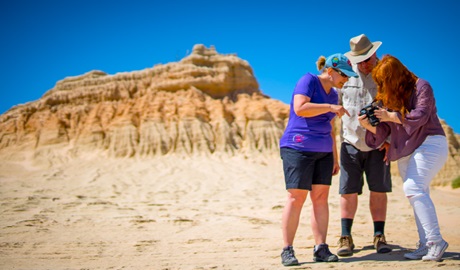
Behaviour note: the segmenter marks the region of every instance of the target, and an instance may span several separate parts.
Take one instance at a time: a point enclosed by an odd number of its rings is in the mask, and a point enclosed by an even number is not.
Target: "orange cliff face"
[[[213,153],[217,151],[231,153],[254,151],[265,152],[277,152],[279,138],[283,131],[288,115],[288,105],[263,95],[251,68],[247,61],[243,60],[232,54],[226,55],[218,54],[213,47],[208,49],[202,45],[195,45],[191,54],[178,62],[159,65],[144,70],[108,75],[100,71],[92,71],[80,76],[66,78],[60,81],[39,100],[15,107],[0,116],[0,152],[6,152],[13,147],[32,150],[36,152],[48,151],[54,147],[64,148],[75,154],[100,149],[111,155],[120,157],[127,156],[163,155],[171,153]]]
[[[58,155],[72,156],[85,155],[98,151],[113,157],[151,157],[172,154],[190,155],[225,154],[264,155],[279,157],[279,142],[289,115],[289,105],[265,96],[260,90],[258,83],[248,62],[239,58],[234,54],[218,54],[214,47],[207,48],[202,45],[195,45],[191,54],[177,62],[156,65],[152,68],[109,75],[101,71],[92,71],[80,76],[68,77],[56,83],[55,87],[47,92],[38,100],[14,107],[0,116],[0,158],[24,159],[23,151],[32,152],[31,159],[52,159]],[[433,183],[440,185],[445,185],[460,175],[460,138],[443,122],[449,143],[449,160]],[[393,173],[397,174],[397,164],[393,164]],[[337,130],[340,130],[340,121],[337,121]],[[340,142],[339,131],[336,141]]]

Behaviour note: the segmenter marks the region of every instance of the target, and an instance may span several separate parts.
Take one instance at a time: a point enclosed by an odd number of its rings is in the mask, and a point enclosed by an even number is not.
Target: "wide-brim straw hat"
[[[351,62],[356,64],[364,61],[373,55],[381,45],[383,43],[379,41],[371,42],[365,34],[361,34],[361,35],[354,37],[350,39],[350,49],[352,50],[344,54]]]

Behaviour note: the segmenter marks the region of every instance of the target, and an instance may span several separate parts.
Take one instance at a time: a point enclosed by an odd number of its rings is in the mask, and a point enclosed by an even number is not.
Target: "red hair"
[[[403,119],[406,112],[409,112],[409,106],[410,98],[413,93],[417,79],[417,77],[402,64],[397,58],[390,55],[385,55],[378,63],[372,72],[373,79],[377,85],[378,91],[376,97],[376,101],[380,101],[387,108],[400,113]]]

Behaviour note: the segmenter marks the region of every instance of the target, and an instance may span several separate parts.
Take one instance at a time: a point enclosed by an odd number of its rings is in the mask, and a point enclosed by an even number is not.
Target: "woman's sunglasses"
[[[340,70],[335,68],[332,69],[335,71],[344,78],[348,78],[348,76]]]

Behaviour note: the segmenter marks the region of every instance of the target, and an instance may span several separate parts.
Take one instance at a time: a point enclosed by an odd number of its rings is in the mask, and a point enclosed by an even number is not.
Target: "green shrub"
[[[460,176],[458,177],[454,180],[453,180],[451,185],[453,189],[459,188],[460,186]]]

